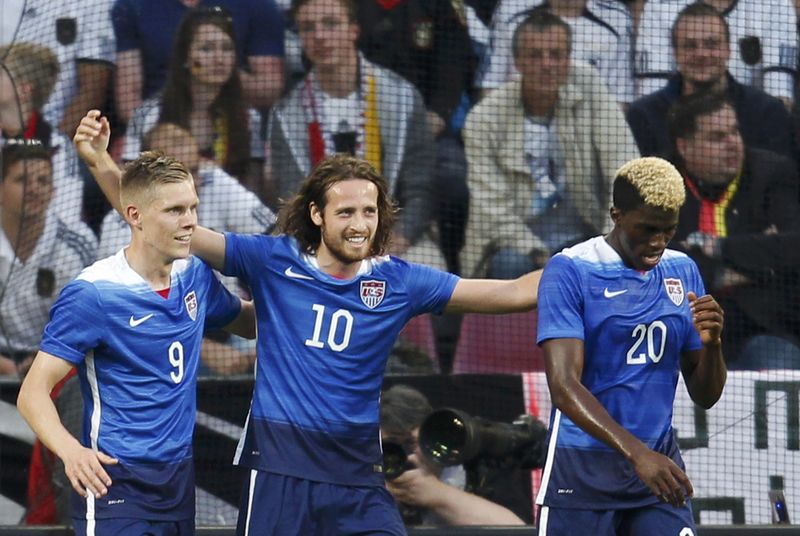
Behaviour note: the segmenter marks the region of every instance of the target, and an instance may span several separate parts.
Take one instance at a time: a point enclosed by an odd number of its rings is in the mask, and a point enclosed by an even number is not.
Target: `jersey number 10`
[[[337,309],[330,317],[330,324],[326,341],[328,346],[336,352],[340,352],[349,346],[350,339],[353,325],[353,318],[352,313],[344,309]],[[321,339],[322,328],[325,317],[325,306],[318,304],[313,304],[312,307],[316,314],[315,323],[313,331],[312,338],[306,340],[304,345],[316,348],[324,348],[325,344]],[[339,331],[340,323],[343,323],[343,332],[337,341],[337,332]]]

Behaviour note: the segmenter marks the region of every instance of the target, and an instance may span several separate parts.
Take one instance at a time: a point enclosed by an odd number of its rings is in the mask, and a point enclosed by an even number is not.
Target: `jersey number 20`
[[[648,358],[654,363],[658,363],[663,356],[667,337],[667,328],[663,321],[657,320],[649,324],[640,324],[636,325],[632,332],[631,337],[635,339],[633,344],[627,354],[627,364],[632,365],[638,365],[646,363]]]

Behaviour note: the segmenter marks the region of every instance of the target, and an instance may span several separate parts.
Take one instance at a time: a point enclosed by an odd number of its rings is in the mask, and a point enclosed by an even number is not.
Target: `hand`
[[[397,501],[406,505],[429,508],[440,497],[439,488],[448,485],[441,482],[436,475],[429,471],[419,460],[416,454],[411,454],[408,459],[416,467],[406,471],[395,479],[387,482],[387,488]]]
[[[87,448],[76,441],[60,456],[64,464],[65,473],[74,488],[79,495],[86,497],[88,492],[99,498],[107,494],[107,487],[111,485],[112,481],[101,464],[112,465],[119,463],[117,459],[111,457],[104,453]]]
[[[724,322],[724,313],[721,307],[711,295],[705,295],[698,298],[695,293],[690,291],[687,295],[694,325],[700,335],[702,343],[705,345],[720,343]]]
[[[693,488],[687,476],[673,460],[664,455],[646,448],[634,460],[634,467],[637,474],[654,495],[658,496],[662,501],[677,507],[681,507],[685,505],[687,498],[693,497]]]
[[[437,113],[433,111],[429,110],[426,113],[428,123],[432,133],[435,138],[446,128],[446,123],[444,119]]]
[[[100,110],[92,109],[81,120],[79,125],[73,138],[73,142],[79,155],[86,163],[90,167],[96,165],[107,151],[110,138],[110,125],[107,118],[101,115]]]

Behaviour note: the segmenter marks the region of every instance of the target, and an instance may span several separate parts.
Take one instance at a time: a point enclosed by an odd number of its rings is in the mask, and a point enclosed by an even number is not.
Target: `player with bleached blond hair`
[[[584,533],[587,526],[604,535],[695,536],[690,500],[693,490],[682,460],[671,423],[678,373],[682,373],[691,398],[704,409],[713,406],[721,395],[727,377],[720,340],[723,327],[723,311],[714,298],[706,294],[698,268],[687,255],[666,248],[677,227],[679,210],[686,198],[682,176],[671,164],[657,157],[633,159],[616,172],[610,214],[615,226],[608,235],[596,237],[560,252],[546,265],[539,288],[538,342],[544,350],[547,378],[553,404],[547,460],[539,494],[539,535],[567,535]]]

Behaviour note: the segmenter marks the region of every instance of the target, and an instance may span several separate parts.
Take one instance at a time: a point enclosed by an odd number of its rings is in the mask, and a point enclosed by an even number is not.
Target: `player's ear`
[[[138,208],[134,205],[127,205],[125,208],[125,220],[132,226],[139,228],[141,228],[142,219],[142,215]]]
[[[610,209],[610,216],[615,225],[616,224],[617,224],[622,215],[622,211],[618,208],[614,206],[613,205]]]
[[[309,206],[309,211],[312,222],[316,225],[320,227],[322,226],[323,220],[321,212],[319,208],[313,201]]]

